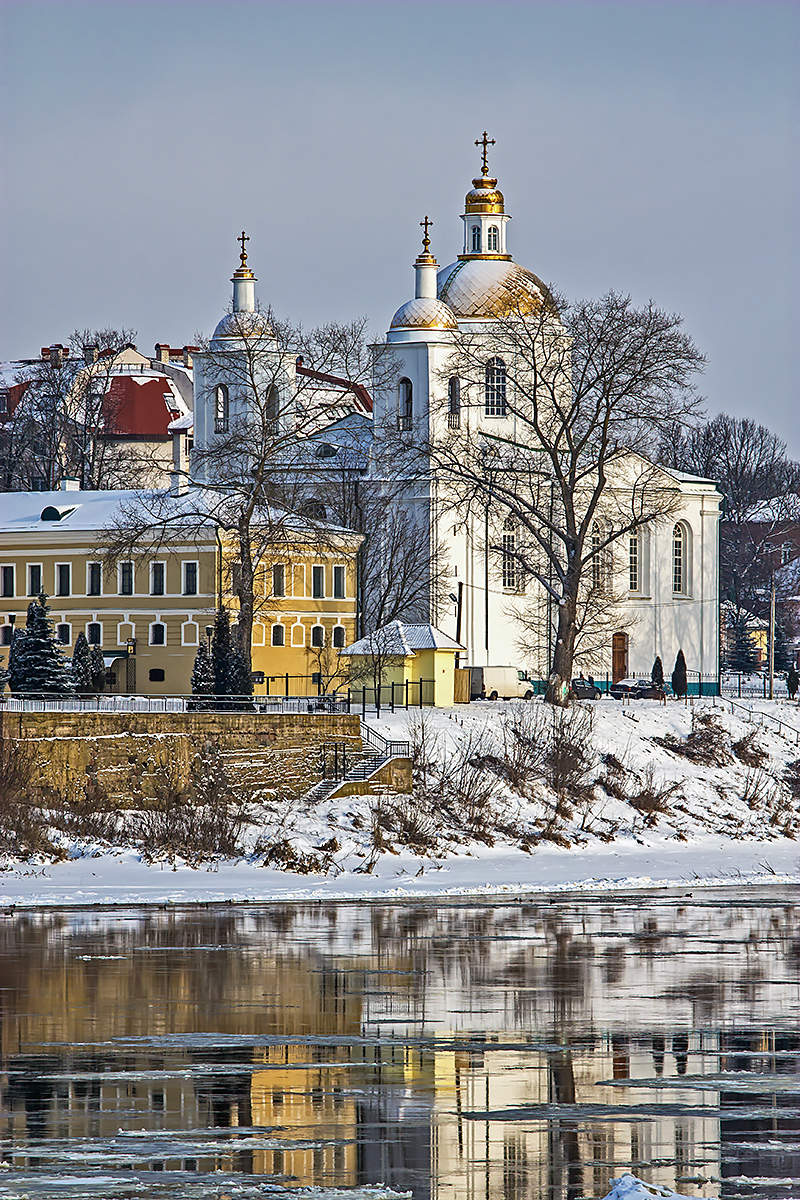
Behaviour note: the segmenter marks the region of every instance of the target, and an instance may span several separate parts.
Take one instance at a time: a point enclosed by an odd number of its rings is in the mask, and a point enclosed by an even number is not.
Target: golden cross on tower
[[[424,228],[423,247],[424,253],[429,253],[430,241],[428,234],[429,229],[435,223],[429,219],[426,215],[423,221],[419,222],[420,226]]]
[[[488,164],[488,146],[496,144],[495,138],[489,139],[485,130],[484,131],[481,139],[476,139],[475,146],[482,146],[482,175],[487,176],[489,171]]]
[[[240,264],[241,268],[246,268],[247,258],[248,256],[245,247],[245,243],[251,239],[247,236],[244,230],[243,230],[236,240],[241,243]]]

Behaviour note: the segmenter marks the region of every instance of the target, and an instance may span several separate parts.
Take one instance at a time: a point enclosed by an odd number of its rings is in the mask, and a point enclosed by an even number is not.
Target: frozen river
[[[408,1195],[446,1200],[574,1200],[605,1195],[611,1179],[627,1171],[693,1196],[751,1198],[800,1196],[800,896],[778,887],[737,893],[731,890],[607,899],[500,903],[326,904],[7,913],[0,927],[0,1197],[247,1199],[251,1197]]]

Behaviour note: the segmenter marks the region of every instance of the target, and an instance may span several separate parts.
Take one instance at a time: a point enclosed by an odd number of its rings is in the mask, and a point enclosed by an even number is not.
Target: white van
[[[470,667],[470,699],[484,698],[492,700],[503,699],[531,699],[534,695],[534,689],[527,672],[511,666]]]

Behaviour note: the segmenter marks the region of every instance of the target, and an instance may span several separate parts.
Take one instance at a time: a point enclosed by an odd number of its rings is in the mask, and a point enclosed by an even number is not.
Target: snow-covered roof
[[[377,654],[404,657],[415,657],[417,651],[432,650],[446,650],[463,651],[467,648],[430,624],[410,624],[397,620],[380,628],[372,634],[360,639],[347,648],[344,653],[355,656]]]
[[[195,526],[202,523],[204,513],[224,514],[226,506],[231,506],[229,516],[233,517],[239,501],[237,494],[219,490],[194,487],[175,497],[167,490],[135,490],[95,491],[65,490],[3,493],[0,499],[0,535],[35,534],[50,536],[56,531],[87,532],[98,531],[137,511],[144,517],[151,517],[153,526],[167,520],[178,531],[182,515]],[[327,523],[312,521],[302,516],[273,510],[269,518],[301,532],[322,529],[329,533],[356,535],[353,531]]]

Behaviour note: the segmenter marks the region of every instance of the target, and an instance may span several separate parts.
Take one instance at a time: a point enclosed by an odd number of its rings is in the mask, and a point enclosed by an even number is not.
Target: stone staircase
[[[365,783],[394,758],[410,758],[410,749],[408,741],[388,740],[362,720],[360,724],[363,751],[362,755],[350,763],[345,770],[336,777],[324,778],[311,788],[306,797],[315,804],[332,796],[344,785],[356,783]]]

